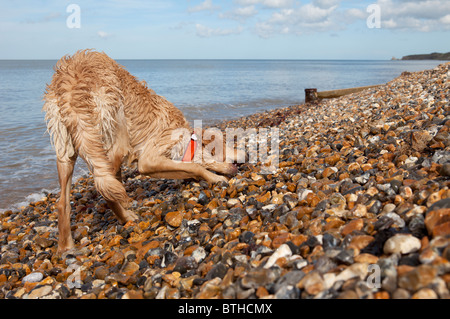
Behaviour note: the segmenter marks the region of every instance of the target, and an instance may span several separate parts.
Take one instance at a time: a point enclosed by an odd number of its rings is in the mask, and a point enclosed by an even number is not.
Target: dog
[[[127,209],[131,201],[121,181],[121,165],[126,162],[131,163],[136,162],[139,173],[150,177],[172,179],[203,179],[211,183],[215,183],[228,180],[224,175],[236,175],[237,166],[230,161],[220,160],[209,151],[199,155],[197,149],[205,149],[205,141],[200,140],[203,133],[202,129],[192,129],[180,110],[163,97],[156,94],[144,81],[140,81],[119,64],[104,53],[91,50],[81,50],[70,56],[63,56],[54,67],[55,72],[45,91],[43,109],[47,126],[56,154],[57,170],[61,189],[59,201],[57,203],[59,236],[58,241],[58,252],[62,253],[75,248],[70,228],[70,190],[74,166],[78,156],[84,160],[93,176],[96,189],[102,195],[120,222],[135,221],[138,217],[135,213]],[[236,158],[246,155],[232,151]]]

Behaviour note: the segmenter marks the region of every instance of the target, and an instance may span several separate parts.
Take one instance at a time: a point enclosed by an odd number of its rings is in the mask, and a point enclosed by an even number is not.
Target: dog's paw
[[[64,260],[69,255],[75,255],[77,251],[77,248],[73,245],[69,247],[64,247],[58,246],[57,255],[60,258]]]
[[[209,182],[213,184],[214,184],[218,183],[223,182],[227,183],[229,179],[227,177],[219,175],[216,175],[207,182]]]
[[[125,216],[124,215],[125,219],[125,223],[131,221],[138,221],[140,216],[135,213],[129,210],[127,210]]]

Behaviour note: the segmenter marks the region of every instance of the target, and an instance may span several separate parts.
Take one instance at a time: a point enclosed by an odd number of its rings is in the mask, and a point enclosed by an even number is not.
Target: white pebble
[[[192,254],[191,256],[194,258],[197,263],[201,263],[206,257],[206,252],[203,247],[198,247]]]
[[[31,273],[23,278],[22,281],[22,283],[27,283],[25,282],[31,283],[40,282],[43,278],[43,274],[39,272],[33,272],[35,273]]]
[[[292,255],[292,251],[291,250],[287,244],[282,244],[270,257],[264,267],[265,268],[267,269],[273,266],[279,258],[285,257],[289,257]]]
[[[384,253],[388,254],[399,253],[404,254],[408,254],[417,251],[421,248],[421,243],[419,239],[409,234],[397,234],[387,240],[384,246]]]

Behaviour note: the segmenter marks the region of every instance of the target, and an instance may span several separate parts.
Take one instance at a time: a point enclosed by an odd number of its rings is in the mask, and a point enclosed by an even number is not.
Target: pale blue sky
[[[93,48],[102,51],[117,59],[327,59],[388,59],[416,53],[450,52],[450,0],[301,0],[185,0],[181,1],[161,0],[140,1],[105,0],[101,1],[27,0],[8,1],[0,0],[0,59],[57,59],[66,54],[71,54],[80,49]],[[69,4],[76,4],[80,9],[80,28],[68,28],[67,21],[73,12],[66,12]],[[368,28],[367,21],[375,11],[366,11],[372,3],[378,6],[380,14],[380,28]]]

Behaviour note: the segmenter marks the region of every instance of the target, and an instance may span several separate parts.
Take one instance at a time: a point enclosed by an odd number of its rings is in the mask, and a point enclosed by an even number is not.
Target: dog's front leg
[[[67,160],[69,161],[57,159],[57,165],[60,187],[61,189],[60,194],[60,198],[57,204],[58,216],[58,227],[59,231],[58,248],[58,253],[61,254],[66,251],[74,248],[74,242],[71,234],[70,219],[71,206],[70,203],[70,195],[71,183],[76,157],[75,155],[74,158]]]
[[[138,169],[141,174],[148,175],[152,177],[172,179],[187,179],[192,178],[199,179],[203,179],[211,183],[215,183],[223,181],[227,182],[227,178],[223,176],[217,175],[209,171],[199,164],[195,163],[176,162],[170,159],[160,156],[153,156],[151,157],[141,156],[138,162]]]

